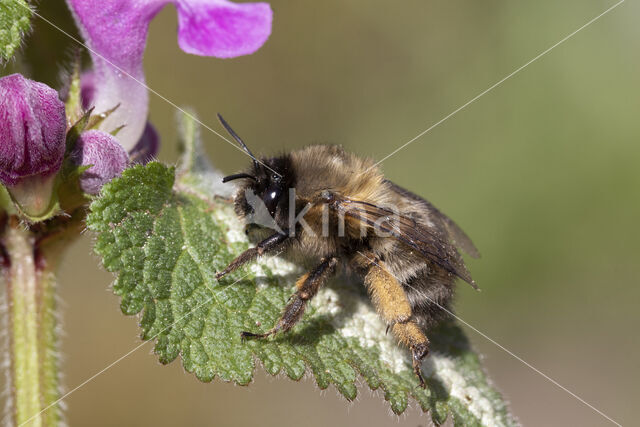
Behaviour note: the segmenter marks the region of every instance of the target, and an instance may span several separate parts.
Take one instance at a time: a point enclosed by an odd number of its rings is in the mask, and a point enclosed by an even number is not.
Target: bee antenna
[[[222,181],[224,183],[237,179],[247,178],[251,179],[255,181],[257,180],[254,176],[244,173],[240,173],[238,174],[230,175],[223,178]]]
[[[217,116],[220,122],[226,130],[241,146],[244,150],[253,160],[254,165],[257,171],[260,167],[258,161],[247,146],[243,141],[230,126],[221,115],[220,113],[217,113]]]

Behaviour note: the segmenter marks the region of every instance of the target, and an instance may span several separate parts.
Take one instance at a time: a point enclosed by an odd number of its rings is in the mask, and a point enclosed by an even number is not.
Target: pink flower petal
[[[120,104],[119,108],[102,123],[101,129],[109,132],[122,125],[126,125],[118,134],[118,139],[127,151],[131,150],[139,140],[145,128],[148,112],[148,93],[144,85],[143,58],[149,23],[165,4],[171,2],[177,5],[179,20],[179,46],[188,53],[226,58],[253,53],[264,43],[270,34],[272,15],[269,5],[264,3],[249,3],[237,4],[222,0],[67,0],[82,35],[91,51],[95,82],[95,90],[92,102],[98,112],[106,111]]]
[[[144,76],[142,62],[149,22],[166,2],[162,1],[139,1],[117,0],[100,1],[90,0],[68,0],[69,6],[75,16],[77,25],[90,50],[93,62],[93,79],[95,83],[92,104],[98,112],[104,112],[120,104],[119,108],[102,123],[101,129],[109,132],[122,125],[126,125],[117,135],[126,151],[133,147],[142,133],[145,125],[148,111],[148,94],[144,85]]]
[[[181,49],[188,53],[206,56],[213,56],[221,58],[229,58],[253,53],[263,45],[271,33],[272,11],[268,3],[253,3],[237,4],[223,0],[210,1],[204,0],[178,0],[176,4],[178,9],[179,21],[178,39]]]

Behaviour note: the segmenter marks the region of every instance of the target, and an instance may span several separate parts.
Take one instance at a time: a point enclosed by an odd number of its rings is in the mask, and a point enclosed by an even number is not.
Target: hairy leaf
[[[19,46],[25,33],[29,31],[30,27],[31,10],[26,1],[22,0],[0,0],[0,63],[8,60],[12,57]]]
[[[411,397],[440,425],[451,414],[455,425],[516,425],[500,395],[492,388],[466,338],[457,324],[449,323],[430,333],[432,353],[425,361],[423,369],[427,377],[427,389],[421,389],[411,368],[410,353],[397,344],[370,304],[362,285],[339,279],[323,288],[313,300],[302,321],[290,332],[265,340],[240,340],[241,330],[264,331],[274,325],[293,290],[293,283],[300,272],[298,267],[278,258],[269,258],[235,273],[218,282],[213,275],[249,245],[229,202],[219,197],[219,175],[208,166],[199,150],[196,128],[191,120],[186,120],[183,131],[185,147],[182,164],[178,171],[158,163],[134,167],[104,187],[100,197],[92,203],[88,226],[99,235],[95,250],[102,256],[105,267],[118,275],[113,289],[121,298],[121,310],[128,315],[141,314],[142,339],[155,341],[155,351],[162,363],[169,363],[180,356],[185,369],[204,382],[216,377],[243,385],[250,384],[257,359],[272,376],[282,372],[297,381],[309,370],[322,390],[332,384],[348,401],[356,398],[359,375],[371,389],[381,389],[394,412],[399,414],[405,410]]]

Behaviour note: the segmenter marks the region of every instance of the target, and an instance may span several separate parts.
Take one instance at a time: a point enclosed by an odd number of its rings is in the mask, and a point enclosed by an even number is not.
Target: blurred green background
[[[640,5],[629,0],[383,163],[387,177],[432,201],[466,230],[483,255],[467,264],[483,291],[479,293],[462,284],[457,298],[457,313],[466,321],[622,424],[632,424],[640,376],[638,335],[640,291],[640,194],[640,48]],[[177,48],[175,9],[167,6],[152,23],[145,60],[148,85],[176,104],[194,107],[204,122],[220,131],[214,114],[221,111],[254,151],[266,154],[319,142],[339,143],[359,154],[380,159],[614,4],[602,0],[530,1],[327,1],[317,2],[271,1],[274,12],[273,36],[257,54],[228,61],[187,55]],[[431,425],[415,406],[400,417],[393,416],[380,395],[362,387],[356,403],[346,403],[332,388],[320,393],[309,379],[299,383],[258,373],[250,387],[240,387],[218,381],[204,385],[182,370],[179,360],[166,367],[159,365],[148,343],[67,398],[70,425],[219,425],[224,426]],[[97,257],[91,254],[91,235],[87,235],[73,246],[62,269],[60,291],[65,336],[62,343],[64,382],[70,390],[139,344],[136,320],[119,314],[119,300],[108,290],[112,277],[98,267]],[[484,357],[487,370],[524,425],[610,425],[604,418],[470,329],[471,340]],[[48,72],[52,64],[69,64],[70,48],[63,54],[42,44],[59,42],[51,29],[39,21],[33,40],[42,42],[38,51],[29,46],[24,55],[42,61],[30,74],[53,85],[59,80]],[[176,162],[176,110],[153,94],[149,114],[163,138],[160,160]],[[203,138],[214,164],[228,173],[246,165],[248,159],[212,133],[203,130]],[[42,1],[42,13],[66,28],[73,28],[61,1]]]

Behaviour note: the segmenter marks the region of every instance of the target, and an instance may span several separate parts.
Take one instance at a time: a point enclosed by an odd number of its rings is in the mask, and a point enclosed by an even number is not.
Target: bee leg
[[[323,259],[321,263],[310,272],[300,277],[296,283],[297,290],[292,296],[284,310],[282,316],[274,327],[265,333],[261,334],[257,334],[250,332],[242,332],[240,337],[245,338],[251,337],[264,338],[281,331],[285,332],[292,328],[302,317],[308,301],[315,296],[320,287],[335,271],[338,262],[338,258],[334,256],[330,256]]]
[[[425,388],[426,386],[421,370],[422,360],[429,354],[429,342],[427,338],[420,328],[412,319],[403,323],[398,323],[393,326],[394,335],[411,349],[412,353],[412,364],[414,372],[418,378],[420,383],[420,387]]]
[[[412,319],[412,308],[402,286],[395,277],[386,270],[382,261],[376,259],[372,254],[364,259],[374,260],[367,264],[364,280],[365,284],[373,302],[384,321],[391,326],[392,331],[397,338],[412,350],[413,369],[420,382],[420,386],[424,388],[425,383],[421,370],[422,361],[429,351],[429,341],[418,325]]]
[[[289,237],[287,234],[274,233],[274,234],[257,244],[256,246],[245,251],[233,260],[223,271],[216,273],[216,279],[219,279],[232,272],[244,264],[253,261],[259,256],[271,252],[281,246]]]

